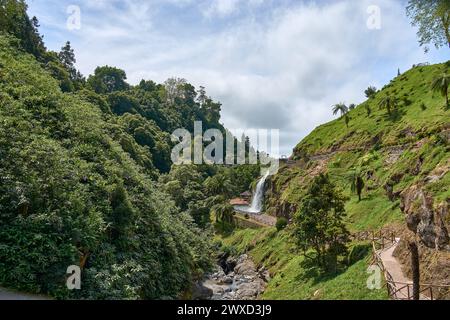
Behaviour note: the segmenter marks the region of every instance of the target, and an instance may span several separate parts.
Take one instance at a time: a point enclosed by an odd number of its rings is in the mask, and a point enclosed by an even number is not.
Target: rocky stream
[[[246,253],[236,258],[223,254],[218,257],[218,262],[217,269],[213,272],[209,274],[200,282],[195,285],[194,295],[193,299],[212,300],[253,300],[258,298],[265,290],[267,283],[270,279],[269,272],[263,268],[258,269],[250,257]]]

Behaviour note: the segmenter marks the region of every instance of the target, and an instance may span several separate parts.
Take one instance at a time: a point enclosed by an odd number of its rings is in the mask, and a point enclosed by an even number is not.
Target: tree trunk
[[[449,29],[450,25],[450,18],[447,17],[447,20],[445,17],[441,17],[442,21],[443,27],[445,31],[445,33],[447,40],[449,48],[450,48],[450,33]]]
[[[449,103],[448,90],[447,90],[445,94],[446,98],[446,107],[449,108]]]
[[[409,242],[409,248],[411,255],[411,266],[413,277],[413,300],[419,300],[420,298],[420,281],[419,256],[417,244],[414,242]]]

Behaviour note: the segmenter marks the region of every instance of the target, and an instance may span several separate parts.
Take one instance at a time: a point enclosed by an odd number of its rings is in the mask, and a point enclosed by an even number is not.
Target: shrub
[[[280,231],[287,227],[288,222],[287,219],[283,217],[280,217],[277,219],[276,226],[277,231]]]
[[[347,265],[351,265],[364,258],[369,253],[370,249],[370,245],[368,244],[357,244],[351,248],[349,253],[347,257]]]

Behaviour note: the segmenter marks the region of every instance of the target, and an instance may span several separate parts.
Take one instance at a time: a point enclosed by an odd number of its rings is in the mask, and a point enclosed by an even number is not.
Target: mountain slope
[[[356,230],[381,227],[388,222],[402,216],[398,207],[398,196],[401,191],[427,177],[435,169],[446,165],[449,157],[448,148],[448,133],[450,129],[450,111],[445,108],[445,100],[430,90],[432,79],[449,68],[446,64],[416,67],[396,78],[373,97],[349,112],[350,120],[348,129],[343,119],[338,119],[318,127],[295,147],[293,157],[295,163],[281,168],[279,174],[272,179],[266,204],[267,211],[277,215],[289,215],[293,213],[311,177],[323,171],[330,173],[331,177],[350,195],[351,174],[356,170],[363,176],[366,188],[363,192],[363,201],[359,202],[354,195],[347,207],[352,220],[351,227]],[[448,188],[441,188],[449,183],[448,173],[425,187],[441,202],[450,196]],[[398,105],[391,115],[377,106],[387,94],[398,99]],[[386,186],[392,186],[393,199],[387,199]],[[367,115],[367,105],[372,111]]]
[[[290,219],[296,214],[302,199],[313,178],[323,172],[328,173],[331,179],[350,199],[346,204],[347,217],[346,224],[351,232],[370,230],[390,229],[403,239],[396,254],[404,264],[405,270],[410,275],[407,241],[415,238],[420,240],[422,282],[447,283],[450,267],[448,232],[450,225],[448,210],[450,199],[450,110],[445,107],[445,98],[430,91],[432,80],[438,75],[449,71],[450,63],[415,67],[392,81],[373,97],[349,112],[350,121],[348,129],[343,117],[318,127],[296,146],[291,160],[282,165],[277,175],[270,178],[266,187],[265,212]],[[272,277],[267,290],[261,298],[274,299],[387,299],[385,290],[368,290],[365,282],[369,276],[366,271],[370,261],[370,244],[363,242],[354,242],[350,245],[349,256],[344,258],[347,265],[336,274],[320,274],[315,266],[303,259],[295,244],[294,225],[282,231],[268,230],[263,232],[242,230],[221,239],[224,245],[240,252],[248,252],[259,265],[269,269]],[[350,187],[356,176],[360,176],[364,182],[361,202]],[[379,109],[380,102],[386,95],[397,101],[397,105],[389,115],[386,109]],[[407,210],[418,206],[424,208],[424,212],[412,209],[413,214]],[[420,222],[418,229],[411,227],[411,221]],[[440,243],[436,251],[431,243]]]

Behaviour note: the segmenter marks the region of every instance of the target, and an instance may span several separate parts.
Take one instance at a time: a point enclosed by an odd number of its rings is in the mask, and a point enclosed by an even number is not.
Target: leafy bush
[[[283,230],[288,224],[288,223],[287,219],[283,217],[279,217],[278,219],[277,217],[276,225],[276,229],[279,231]]]
[[[367,256],[371,248],[370,244],[357,244],[353,246],[352,246],[348,254],[347,259],[347,263],[349,266],[357,262]]]

